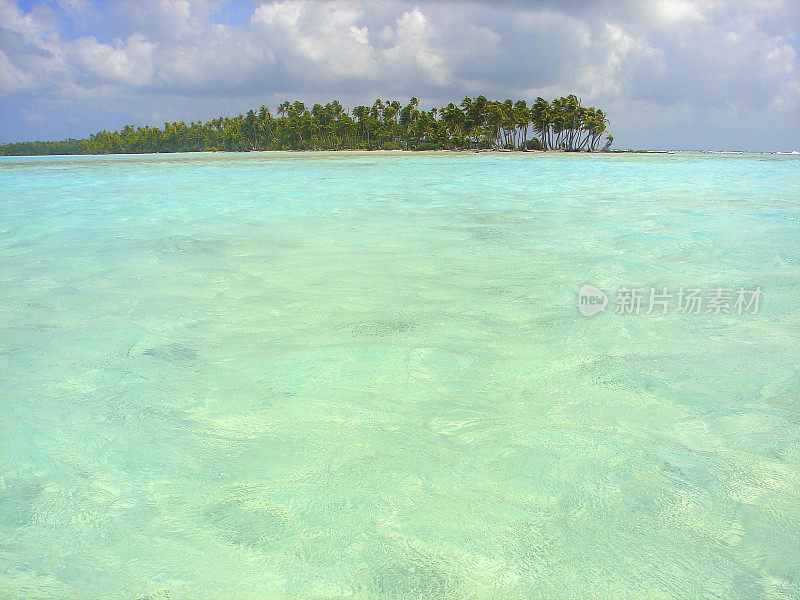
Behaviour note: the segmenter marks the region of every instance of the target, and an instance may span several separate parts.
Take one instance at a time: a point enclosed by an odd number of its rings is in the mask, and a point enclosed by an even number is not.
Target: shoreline
[[[277,155],[306,154],[396,154],[410,155],[431,154],[492,154],[525,155],[577,155],[586,156],[632,154],[656,154],[660,155],[683,154],[766,155],[800,156],[800,151],[748,151],[726,150],[630,150],[614,149],[598,151],[532,150],[488,149],[441,149],[419,150],[389,149],[322,149],[320,150],[252,150],[240,151],[216,150],[131,153],[30,154],[0,154],[0,159],[22,159],[68,157],[146,157],[179,155],[228,156],[243,156],[261,154]]]

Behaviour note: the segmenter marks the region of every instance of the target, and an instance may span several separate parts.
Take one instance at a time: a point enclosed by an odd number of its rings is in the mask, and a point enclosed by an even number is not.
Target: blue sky
[[[551,97],[572,93],[607,111],[618,148],[792,150],[800,148],[800,3],[796,0],[609,0],[564,2],[503,0],[459,2],[432,1],[82,0],[0,0],[0,142],[81,137],[102,129],[119,129],[127,123],[160,124],[167,120],[194,120],[239,113],[263,103],[273,107],[286,98],[315,102],[339,98],[348,106],[384,98],[420,97],[424,106],[439,105],[481,93],[497,99]]]

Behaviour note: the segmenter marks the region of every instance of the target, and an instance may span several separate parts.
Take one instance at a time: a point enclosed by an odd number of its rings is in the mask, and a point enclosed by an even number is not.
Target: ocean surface
[[[0,159],[0,599],[198,600],[209,599],[682,599],[800,599],[800,160],[797,156],[684,154],[254,153]],[[608,295],[608,305],[595,316],[581,315],[579,289],[586,284]],[[678,309],[680,288],[702,290],[700,312]]]

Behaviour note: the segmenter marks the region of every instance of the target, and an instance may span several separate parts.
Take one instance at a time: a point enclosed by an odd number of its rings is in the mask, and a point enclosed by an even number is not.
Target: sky
[[[0,0],[0,142],[83,137],[100,130],[117,130],[127,124],[153,125],[239,114],[265,103],[272,110],[285,99],[324,103],[337,98],[347,107],[389,98],[404,102],[416,95],[425,109],[481,94],[493,99],[550,99],[571,93],[606,112],[617,148],[654,149],[781,151],[800,150],[800,0],[579,0],[562,2],[509,0],[343,1],[303,0]]]

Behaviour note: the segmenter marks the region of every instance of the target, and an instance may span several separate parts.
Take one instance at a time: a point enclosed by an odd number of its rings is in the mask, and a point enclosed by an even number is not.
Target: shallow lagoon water
[[[0,597],[131,599],[303,598],[790,599],[800,595],[800,158],[768,155],[613,155],[394,153],[260,154],[0,159]],[[613,308],[589,319],[577,313],[577,289],[587,282],[610,292],[621,287],[762,287],[759,314],[615,314]]]

